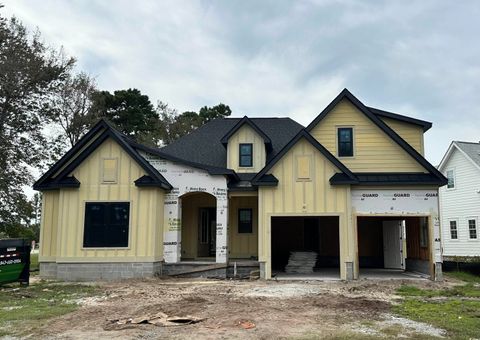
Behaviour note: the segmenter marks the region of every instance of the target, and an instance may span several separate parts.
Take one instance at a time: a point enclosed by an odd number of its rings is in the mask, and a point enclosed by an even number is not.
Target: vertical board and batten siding
[[[397,144],[383,131],[378,127],[366,116],[361,112],[347,99],[344,99],[334,107],[310,132],[318,141],[334,155],[338,155],[337,148],[337,127],[353,127],[354,145],[354,157],[338,157],[351,171],[356,172],[427,172],[422,166]]]
[[[115,141],[108,139],[83,161],[72,173],[81,183],[80,187],[75,189],[63,189],[44,193],[44,200],[42,228],[42,235],[40,245],[40,261],[75,262],[134,262],[161,261],[163,254],[163,234],[162,230],[164,197],[163,190],[156,188],[139,188],[135,186],[134,181],[146,173]],[[85,203],[94,201],[116,202],[130,202],[129,244],[127,248],[83,248],[83,240]],[[102,166],[102,158],[118,158],[118,177],[116,183],[103,184],[101,180]]]
[[[384,118],[380,118],[401,137],[409,144],[418,152],[424,157],[424,143],[423,128],[414,124],[412,124],[388,118]]]
[[[265,144],[263,138],[248,125],[246,123],[233,134],[228,141],[227,150],[227,168],[232,169],[237,172],[250,173],[258,172],[265,166],[266,158],[266,153]],[[239,167],[239,143],[249,143],[253,144],[253,167]]]
[[[265,275],[267,279],[271,278],[271,246],[271,217],[274,216],[338,216],[340,229],[340,270],[342,279],[346,279],[345,262],[355,262],[356,239],[351,220],[350,195],[350,186],[330,186],[329,179],[338,171],[333,164],[305,139],[300,139],[269,172],[279,180],[278,187],[259,187],[259,216],[262,227],[259,234],[259,260],[265,263]],[[296,169],[296,159],[302,156],[309,156],[312,160],[311,180],[297,180]]]
[[[442,172],[446,176],[447,170],[454,170],[455,178],[455,189],[448,189],[446,185],[439,189],[441,212],[441,221],[443,252],[443,256],[480,256],[480,215],[480,174],[480,170],[468,159],[459,151],[455,148],[447,162],[443,167]],[[469,239],[468,217],[477,217],[477,239],[473,240]],[[458,240],[451,239],[449,220],[457,220]]]
[[[238,258],[243,259],[247,259],[253,256],[257,258],[258,254],[258,197],[254,196],[245,196],[243,197],[231,197],[229,201],[229,257],[232,259]],[[252,216],[253,218],[252,233],[238,233],[238,209],[242,208],[248,208],[252,209]]]

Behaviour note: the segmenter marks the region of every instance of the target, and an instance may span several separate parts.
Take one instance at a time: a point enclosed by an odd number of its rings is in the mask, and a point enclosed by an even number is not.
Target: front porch
[[[248,278],[252,276],[259,276],[259,262],[254,260],[236,259],[234,260],[230,260],[227,264],[217,263],[213,260],[208,261],[202,260],[182,261],[178,263],[163,263],[161,275],[165,275],[181,277],[197,277],[220,278]]]
[[[246,268],[250,270],[258,270],[258,198],[256,192],[243,192],[231,193],[220,199],[218,195],[214,195],[208,192],[189,192],[178,197],[177,204],[178,209],[175,215],[179,217],[175,234],[178,256],[165,256],[164,275],[175,275],[179,273],[192,271],[197,272],[208,271],[230,271],[233,276],[236,267],[239,273]]]

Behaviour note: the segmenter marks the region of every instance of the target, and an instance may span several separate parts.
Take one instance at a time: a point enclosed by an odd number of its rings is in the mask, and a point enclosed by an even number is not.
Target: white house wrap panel
[[[147,153],[141,153],[153,167],[159,171],[174,188],[165,196],[164,211],[164,224],[165,228],[164,237],[164,259],[166,263],[175,263],[180,262],[181,254],[181,229],[182,223],[181,196],[187,193],[194,192],[205,192],[213,195],[216,199],[216,263],[227,263],[228,259],[228,206],[227,183],[226,179],[223,175],[215,176],[210,175],[207,171],[172,162]]]
[[[433,245],[435,262],[442,262],[439,215],[438,194],[437,190],[386,190],[379,189],[375,190],[361,189],[352,189],[352,209],[358,214],[390,215],[397,216],[420,215],[429,216],[431,221],[431,228],[433,228]]]

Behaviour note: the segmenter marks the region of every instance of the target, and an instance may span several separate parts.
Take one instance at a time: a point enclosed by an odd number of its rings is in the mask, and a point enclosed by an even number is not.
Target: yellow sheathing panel
[[[418,152],[423,156],[424,154],[424,141],[423,128],[419,126],[396,120],[388,118],[381,118],[384,122],[406,141]]]
[[[122,262],[129,261],[150,261],[147,259],[161,260],[163,256],[163,225],[164,192],[157,188],[139,188],[134,185],[134,181],[145,174],[143,170],[115,141],[108,139],[101,145],[71,173],[82,183],[78,189],[61,189],[56,193],[44,192],[45,205],[43,214],[42,233],[42,254],[56,257],[57,261],[84,262],[104,262],[118,259]],[[129,246],[125,248],[83,248],[83,239],[85,203],[91,201],[117,201],[130,202]],[[104,183],[102,178],[104,159],[117,159],[117,179],[116,183]],[[51,244],[45,242],[51,233],[49,226],[50,202],[57,201],[52,205],[57,208],[58,230],[56,236],[52,236]]]
[[[42,196],[42,212],[40,234],[40,239],[39,260],[54,261],[56,256],[56,247],[58,227],[58,214],[59,190],[45,191]]]
[[[253,256],[258,256],[258,197],[254,196],[244,197],[232,197],[229,201],[229,256],[231,259],[240,258],[249,258]],[[252,233],[238,233],[238,209],[242,208],[248,208],[252,209],[253,223]]]
[[[259,245],[259,260],[266,262],[266,278],[271,278],[271,216],[339,216],[340,254],[340,269],[342,278],[346,279],[345,262],[355,262],[355,240],[350,208],[350,186],[330,186],[329,180],[338,170],[315,148],[307,140],[302,139],[286,153],[280,161],[271,169],[271,173],[279,180],[278,187],[259,187],[259,215],[260,220]],[[298,181],[296,173],[296,158],[309,156],[312,161],[311,182]]]
[[[245,124],[233,134],[228,141],[227,150],[227,167],[236,171],[237,172],[258,172],[265,166],[266,158],[266,152],[263,138],[248,125]],[[253,143],[253,167],[239,167],[239,143]]]
[[[354,141],[354,157],[338,157],[352,172],[428,172],[406,152],[368,118],[362,113],[347,99],[343,99],[314,128],[310,132],[316,139],[334,155],[338,155],[337,148],[337,127],[346,126],[353,127]]]

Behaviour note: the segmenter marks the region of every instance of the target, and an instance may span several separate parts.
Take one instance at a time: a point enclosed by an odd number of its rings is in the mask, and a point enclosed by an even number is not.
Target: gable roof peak
[[[446,178],[417,151],[400,136],[389,126],[358,99],[346,88],[307,126],[306,130],[309,132],[324,118],[329,114],[332,110],[342,99],[346,98],[363,114],[375,125],[380,129],[416,161],[429,172],[437,177],[441,182],[446,184]]]
[[[271,148],[272,141],[271,140],[249,117],[245,116],[239,120],[221,139],[221,142],[225,147],[228,143],[228,141],[233,134],[234,134],[245,124],[249,125],[252,129],[262,137],[267,148]]]

